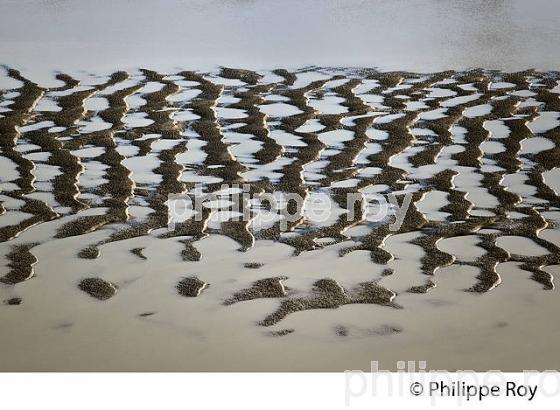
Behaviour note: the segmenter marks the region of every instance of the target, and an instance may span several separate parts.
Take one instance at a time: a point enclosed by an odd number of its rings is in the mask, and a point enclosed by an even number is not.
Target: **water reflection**
[[[511,70],[533,67],[555,70],[560,64],[560,55],[557,51],[560,41],[560,3],[543,0],[528,2],[521,0],[422,1],[404,0],[312,0],[304,2],[289,0],[279,2],[271,0],[163,0],[156,6],[149,0],[123,1],[46,0],[4,2],[0,20],[0,52],[3,62],[23,66],[36,66],[36,58],[46,67],[66,69],[72,64],[94,68],[104,64],[132,67],[143,61],[161,67],[169,65],[203,69],[223,65],[262,68],[282,66],[299,67],[307,65],[374,66],[384,69],[407,69],[413,71],[430,71],[476,67]],[[53,14],[57,19],[53,25]]]
[[[466,68],[476,67],[497,68],[497,62],[515,64],[516,55],[515,50],[520,44],[516,39],[516,33],[519,28],[515,21],[515,4],[501,0],[472,0],[461,2],[439,1],[438,19],[448,22],[447,35],[439,37],[439,48],[445,51],[445,59],[458,62]]]

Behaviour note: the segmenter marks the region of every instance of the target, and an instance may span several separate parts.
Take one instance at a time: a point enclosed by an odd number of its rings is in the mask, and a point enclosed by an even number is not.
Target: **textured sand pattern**
[[[258,239],[274,240],[293,246],[296,254],[343,241],[341,259],[357,250],[370,252],[372,262],[385,264],[394,257],[383,245],[392,234],[417,233],[412,242],[424,249],[421,268],[426,275],[425,284],[412,284],[408,292],[425,293],[435,286],[431,278],[439,268],[456,263],[478,268],[478,281],[466,291],[485,292],[502,283],[495,266],[508,261],[519,262],[546,291],[554,288],[553,277],[543,268],[560,263],[559,240],[538,235],[547,228],[554,228],[554,216],[559,206],[557,168],[560,164],[559,74],[555,72],[504,73],[483,71],[449,72],[430,74],[313,68],[292,72],[278,69],[267,73],[224,68],[214,73],[181,72],[171,75],[144,70],[134,73],[116,72],[107,77],[90,76],[85,83],[63,73],[56,76],[62,86],[46,89],[8,68],[6,75],[21,86],[0,91],[0,140],[1,158],[0,237],[9,271],[0,280],[11,287],[32,278],[34,265],[42,262],[33,255],[34,242],[18,243],[18,235],[50,221],[61,220],[54,238],[79,236],[103,229],[112,229],[109,236],[84,248],[76,256],[87,259],[99,258],[100,245],[147,235],[164,239],[178,237],[183,245],[182,258],[187,261],[200,260],[195,241],[216,232],[238,241],[241,251],[251,248]],[[167,195],[191,192],[198,183],[208,192],[218,191],[222,185],[250,183],[251,193],[296,193],[307,198],[319,192],[328,193],[341,210],[328,224],[316,225],[302,217],[289,224],[289,232],[282,232],[279,222],[264,227],[254,222],[262,210],[245,204],[254,220],[214,222],[208,209],[202,221],[188,220],[167,231]],[[232,295],[226,304],[257,298],[284,298],[279,310],[264,319],[261,325],[275,324],[292,311],[336,307],[351,303],[373,303],[397,307],[393,292],[369,281],[347,292],[328,277],[316,283],[309,296],[291,295],[278,277],[259,280],[250,288]],[[353,209],[358,218],[347,219],[346,194],[368,192],[413,194],[412,202],[399,232],[389,230],[390,220],[370,223],[359,206]],[[456,260],[453,250],[437,246],[442,239],[474,237],[482,253],[470,260]],[[202,298],[206,283],[189,277],[177,285],[180,294]],[[111,284],[91,282],[109,290],[110,296],[116,291]],[[143,260],[142,247],[129,250]],[[513,246],[522,239],[530,245]]]

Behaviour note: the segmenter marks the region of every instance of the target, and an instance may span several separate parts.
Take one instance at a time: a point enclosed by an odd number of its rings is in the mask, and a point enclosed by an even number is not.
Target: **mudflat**
[[[318,370],[369,369],[371,359],[392,366],[404,357],[427,360],[429,368],[510,370],[557,368],[555,351],[560,329],[553,317],[559,306],[553,279],[560,266],[559,196],[560,73],[530,70],[511,73],[478,69],[424,73],[347,68],[319,68],[256,70],[224,67],[212,71],[184,70],[164,72],[145,69],[100,73],[58,73],[44,86],[13,67],[3,70],[0,94],[0,251],[5,261],[0,272],[0,326],[7,331],[0,341],[0,370]],[[213,194],[203,207],[170,225],[170,197],[199,198]],[[325,197],[329,206],[326,218],[316,218],[313,211]],[[301,209],[285,198],[301,197]],[[287,212],[277,212],[271,201]],[[268,194],[269,202],[257,201]]]

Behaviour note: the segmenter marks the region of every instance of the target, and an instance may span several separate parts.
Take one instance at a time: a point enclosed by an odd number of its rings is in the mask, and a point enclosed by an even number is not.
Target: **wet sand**
[[[4,70],[0,95],[1,167],[0,249],[4,261],[0,273],[0,324],[7,335],[0,340],[0,370],[338,370],[367,367],[373,359],[392,369],[398,360],[428,360],[428,368],[512,370],[558,368],[555,352],[560,327],[554,321],[559,302],[553,279],[560,266],[559,196],[560,74],[529,70],[517,73],[477,70],[424,74],[316,67],[297,70],[256,71],[227,68],[211,71],[158,72],[144,69],[105,75],[59,73],[49,86],[33,82],[13,68]],[[281,219],[263,218],[270,210],[249,201],[242,203],[251,220],[235,221],[227,207],[235,192],[221,186],[247,183],[251,197],[264,193],[276,195],[299,194],[310,208],[316,195],[325,194],[333,200],[332,218],[318,222],[303,213],[281,230]],[[195,193],[197,184],[221,197],[204,210],[200,219],[190,218],[168,230],[168,194]],[[390,229],[394,217],[373,221],[363,210],[371,194],[411,194],[411,205],[398,232]],[[361,206],[347,202],[347,193],[361,196]]]

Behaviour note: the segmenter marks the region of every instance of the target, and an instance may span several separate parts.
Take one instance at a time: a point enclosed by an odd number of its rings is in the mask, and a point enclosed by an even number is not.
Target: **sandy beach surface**
[[[426,361],[428,369],[521,371],[560,368],[557,346],[560,334],[556,318],[560,303],[554,280],[560,270],[560,79],[559,31],[550,2],[468,2],[362,1],[285,4],[265,1],[165,2],[154,13],[147,2],[2,1],[0,19],[0,139],[0,371],[334,371],[370,368],[371,360],[390,370],[401,360]],[[205,201],[202,207],[176,215],[176,204],[187,199]],[[301,209],[288,200],[301,197]],[[328,213],[316,214],[326,202]]]

